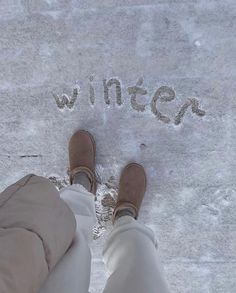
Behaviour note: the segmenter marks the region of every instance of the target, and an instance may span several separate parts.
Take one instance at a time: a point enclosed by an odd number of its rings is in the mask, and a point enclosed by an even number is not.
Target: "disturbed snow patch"
[[[97,222],[93,230],[93,237],[95,240],[102,236],[111,226],[111,221],[113,210],[115,206],[118,190],[118,186],[114,176],[111,176],[107,181],[103,183],[98,175],[98,184],[97,193],[95,199],[95,205],[97,220]],[[59,190],[69,185],[69,178],[63,178],[55,176],[50,176],[49,179],[52,183],[54,183],[58,190]]]

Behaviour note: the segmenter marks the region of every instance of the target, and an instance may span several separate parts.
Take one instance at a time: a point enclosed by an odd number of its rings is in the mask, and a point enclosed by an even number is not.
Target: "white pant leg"
[[[92,240],[92,229],[96,222],[96,216],[94,199],[94,195],[86,190],[82,185],[77,184],[73,184],[61,190],[60,193],[61,198],[67,203],[74,213],[76,217],[77,226],[84,235],[85,238],[88,243]]]
[[[123,216],[116,221],[113,229],[106,243],[103,253],[105,263],[108,270],[111,274],[107,282],[104,293],[170,293],[163,277],[162,267],[157,252],[157,242],[153,232],[148,228],[129,216]]]
[[[40,293],[88,293],[90,281],[91,267],[91,252],[89,247],[89,243],[92,239],[92,228],[96,221],[96,217],[94,199],[94,195],[90,193],[80,185],[73,185],[65,188],[60,191],[60,196],[69,206],[75,214],[77,225],[77,229],[75,238],[71,247],[59,262],[52,272],[50,274],[43,287],[40,291]]]

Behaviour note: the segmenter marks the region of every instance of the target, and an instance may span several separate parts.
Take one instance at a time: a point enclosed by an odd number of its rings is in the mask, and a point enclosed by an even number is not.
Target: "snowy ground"
[[[120,170],[127,162],[134,160],[144,165],[148,175],[148,190],[140,217],[141,221],[153,228],[159,238],[159,249],[172,292],[179,293],[234,293],[236,286],[236,119],[236,36],[236,4],[234,0],[219,1],[215,0],[65,0],[0,0],[0,99],[1,105],[0,128],[0,172],[2,189],[29,172],[50,177],[58,183],[66,184],[68,162],[67,145],[70,137],[77,128],[87,129],[93,133],[97,142],[97,172],[100,185],[97,201],[98,224],[94,230],[93,252],[94,256],[91,292],[101,292],[106,278],[101,258],[101,247],[107,232],[110,228],[110,217],[118,183]]]

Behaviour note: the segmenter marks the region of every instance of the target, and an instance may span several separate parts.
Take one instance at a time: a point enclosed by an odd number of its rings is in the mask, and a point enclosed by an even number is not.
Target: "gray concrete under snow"
[[[91,289],[93,293],[102,292],[106,278],[101,255],[102,244],[111,226],[110,219],[117,191],[120,170],[127,162],[134,160],[144,165],[148,175],[148,188],[140,219],[155,231],[159,240],[159,251],[164,265],[167,278],[173,293],[236,293],[236,79],[236,4],[234,0],[87,0],[0,0],[0,100],[1,104],[0,127],[0,162],[1,190],[27,173],[34,173],[51,178],[59,187],[67,184],[67,172],[68,162],[67,145],[70,137],[77,128],[89,129],[97,140],[97,175],[100,184],[96,202],[98,223],[94,230],[93,252],[94,256]]]

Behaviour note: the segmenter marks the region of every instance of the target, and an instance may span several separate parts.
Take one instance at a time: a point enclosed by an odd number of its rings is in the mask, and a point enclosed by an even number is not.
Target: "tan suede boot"
[[[119,191],[116,206],[113,213],[113,224],[116,218],[116,217],[119,212],[127,209],[132,211],[135,219],[137,219],[141,204],[145,193],[146,187],[146,175],[143,167],[136,163],[129,163],[123,170],[120,178]]]
[[[70,169],[69,173],[70,177],[70,183],[72,184],[75,177],[78,173],[82,172],[86,174],[91,184],[90,192],[96,195],[97,183],[96,185],[95,166],[95,158],[96,148],[95,141],[92,135],[88,132],[83,130],[78,130],[71,138],[69,144],[69,153]]]

